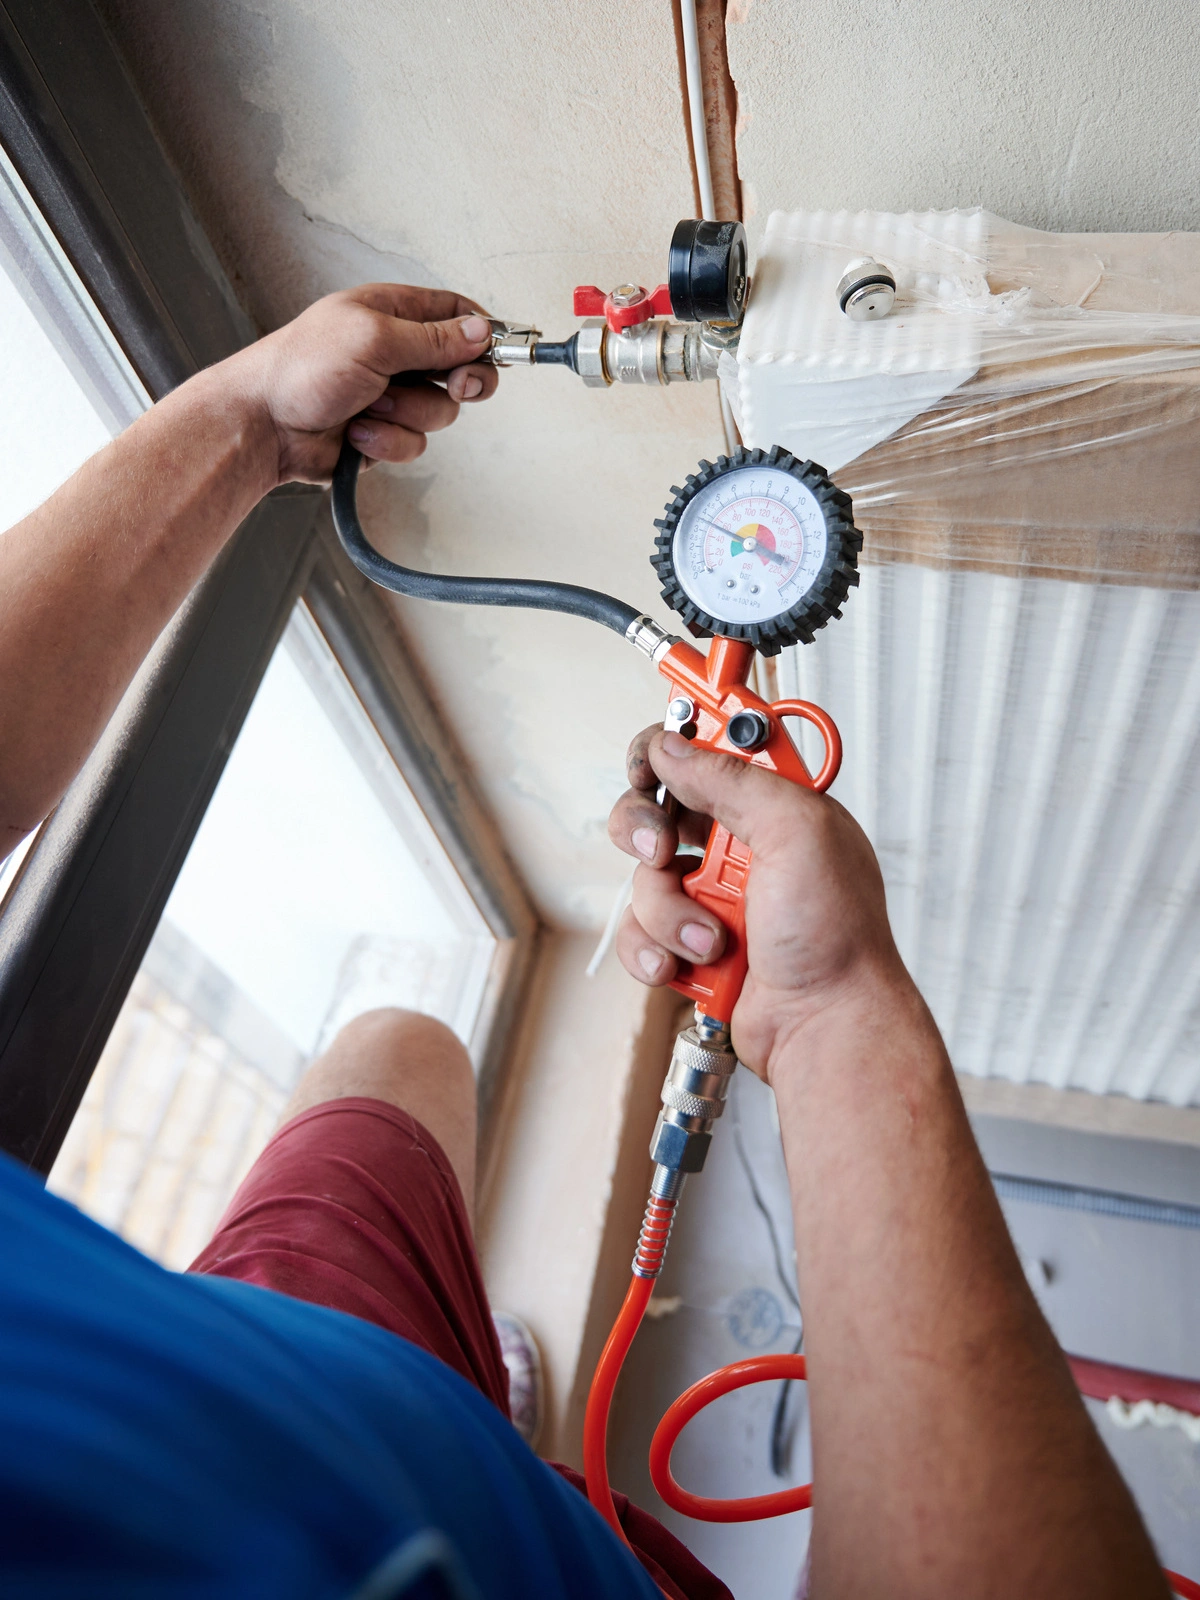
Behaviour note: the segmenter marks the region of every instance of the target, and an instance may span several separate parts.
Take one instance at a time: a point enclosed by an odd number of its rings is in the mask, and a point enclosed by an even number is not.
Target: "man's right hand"
[[[694,857],[676,855],[678,843],[703,845],[714,816],[750,848],[754,856],[746,897],[749,974],[731,1023],[739,1059],[766,1078],[789,1038],[818,1012],[876,982],[913,991],[888,924],[883,880],[870,843],[849,813],[836,802],[735,757],[698,748],[679,735],[651,727],[635,738],[628,755],[629,789],[612,810],[608,829],[614,844],[639,860],[631,904],[618,931],[617,952],[628,971],[644,983],[661,986],[673,978],[680,958],[706,965],[722,953],[725,933],[718,919],[683,893],[681,878],[699,864]],[[653,799],[660,779],[681,804],[677,823]]]
[[[461,403],[486,400],[498,385],[496,368],[479,360],[490,346],[491,325],[476,303],[452,292],[389,284],[371,284],[326,296],[289,323],[202,376],[225,394],[237,393],[250,406],[273,453],[274,481],[329,482],[348,423],[350,440],[367,459],[407,463],[425,450],[426,434],[447,427],[456,419]],[[445,386],[426,380],[393,386],[388,379],[405,372],[445,374]]]

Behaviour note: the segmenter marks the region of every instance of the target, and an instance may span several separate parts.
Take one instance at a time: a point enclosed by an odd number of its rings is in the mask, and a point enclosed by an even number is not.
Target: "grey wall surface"
[[[610,1460],[614,1483],[657,1514],[729,1584],[738,1600],[792,1600],[805,1557],[811,1513],[744,1525],[710,1525],[677,1516],[661,1504],[649,1480],[645,1452],[661,1414],[684,1388],[718,1366],[753,1353],[793,1349],[799,1318],[777,1271],[767,1222],[753,1199],[747,1163],[770,1214],[788,1270],[794,1268],[787,1180],[769,1091],[749,1073],[740,1072],[704,1172],[688,1185],[657,1295],[669,1310],[639,1333],[616,1399]],[[1200,1380],[1200,1232],[1062,1210],[1023,1201],[1002,1207],[1021,1258],[1046,1264],[1050,1282],[1034,1290],[1052,1327],[1067,1352]],[[1061,1130],[1001,1119],[977,1118],[974,1127],[990,1170],[1187,1204],[1200,1204],[1200,1150]],[[689,1425],[675,1453],[675,1475],[696,1492],[724,1497],[765,1492],[811,1478],[810,1444],[803,1390],[794,1392],[791,1470],[782,1481],[769,1471],[771,1424],[779,1386],[770,1383],[724,1399]],[[1188,1575],[1200,1574],[1200,1447],[1177,1428],[1122,1430],[1111,1422],[1102,1403],[1087,1406],[1142,1511],[1163,1563]]]
[[[801,9],[791,0],[732,0],[728,33],[730,63],[739,94],[739,157],[747,207],[758,227],[772,209],[924,210],[979,205],[1018,222],[1055,231],[1162,231],[1200,226],[1196,152],[1200,135],[1200,101],[1194,89],[1200,50],[1200,14],[1194,6],[1163,0],[1107,6],[1092,0],[1033,0],[1002,6],[934,0],[866,5],[820,0]]]

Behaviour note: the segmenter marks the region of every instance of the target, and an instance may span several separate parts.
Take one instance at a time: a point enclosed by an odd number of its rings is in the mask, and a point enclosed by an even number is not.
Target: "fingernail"
[[[690,742],[677,732],[667,732],[663,738],[663,749],[668,755],[678,758],[687,758],[692,754],[694,748]]]
[[[713,930],[703,925],[688,922],[680,930],[680,940],[688,949],[701,956],[708,954],[712,947],[715,936]]]
[[[461,331],[464,339],[471,343],[478,343],[491,337],[491,325],[484,317],[473,315],[463,319],[461,323]]]
[[[463,398],[468,401],[478,396],[482,391],[483,385],[481,379],[473,375],[466,379],[463,389]]]
[[[390,414],[394,408],[394,399],[389,395],[383,394],[368,408],[371,412],[383,415]]]
[[[656,851],[657,845],[657,833],[652,828],[642,827],[634,830],[631,835],[631,841],[636,851],[647,860],[652,859]]]
[[[348,430],[348,436],[355,444],[368,443],[373,437],[373,430],[364,424],[356,422],[351,424]]]
[[[647,977],[652,979],[658,976],[663,967],[664,957],[660,952],[644,947],[638,954],[638,963]]]

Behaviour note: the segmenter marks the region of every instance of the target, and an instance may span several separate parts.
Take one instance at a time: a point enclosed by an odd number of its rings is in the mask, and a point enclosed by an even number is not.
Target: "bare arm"
[[[678,736],[647,733],[630,752],[633,787],[615,809],[609,831],[618,844],[644,861],[617,947],[633,975],[668,982],[678,956],[694,956],[683,926],[697,923],[715,933],[707,960],[721,949],[720,934],[680,889],[675,827],[653,802],[651,786],[659,775],[686,808],[678,825],[686,842],[701,841],[713,813],[755,851],[747,905],[750,975],[732,1022],[738,1056],[776,1089],[794,1207],[799,1277],[804,1307],[814,1454],[813,1592],[820,1597],[965,1597],[1001,1600],[1159,1600],[1168,1593],[1134,1504],[1091,1424],[1062,1356],[1025,1280],[969,1126],[941,1038],[892,941],[879,868],[864,834],[840,806],[741,762],[692,748]]]
[[[367,411],[355,424],[355,443],[371,458],[402,462],[421,454],[427,432],[454,421],[460,400],[484,398],[495,388],[495,371],[471,364],[486,347],[491,331],[472,303],[448,292],[373,285],[322,300],[288,326],[182,385],[88,462],[47,502],[0,539],[0,860],[50,811],[87,756],[157,635],[247,513],[269,490],[286,481],[328,482],[348,419]],[[389,375],[408,370],[444,370],[447,386],[388,387]]]

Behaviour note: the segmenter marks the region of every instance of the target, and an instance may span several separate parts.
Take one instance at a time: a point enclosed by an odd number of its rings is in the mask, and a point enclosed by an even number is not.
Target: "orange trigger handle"
[[[801,700],[764,701],[747,684],[755,649],[744,642],[714,637],[707,657],[684,641],[677,641],[659,662],[659,669],[672,685],[669,725],[694,729],[693,742],[705,748],[722,751],[775,772],[807,788],[823,793],[837,777],[842,755],[840,735],[832,719],[821,708]],[[701,866],[682,880],[685,892],[719,918],[727,930],[726,950],[717,962],[705,966],[681,961],[671,987],[693,1000],[708,1016],[728,1023],[744,983],[747,967],[744,894],[751,863],[751,851],[718,822],[713,823]],[[815,779],[808,770],[781,719],[793,715],[814,723],[825,742],[825,759]]]

